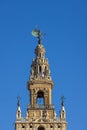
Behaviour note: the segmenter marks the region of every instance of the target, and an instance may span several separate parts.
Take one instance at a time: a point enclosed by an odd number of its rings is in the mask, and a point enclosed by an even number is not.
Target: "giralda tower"
[[[26,115],[25,117],[22,117],[22,114],[20,105],[20,101],[18,99],[17,107],[15,127],[15,130],[66,130],[67,125],[66,118],[66,113],[64,105],[64,101],[62,97],[61,107],[60,116],[58,117],[57,118],[56,113],[54,107],[52,103],[52,97],[53,81],[50,74],[50,70],[48,60],[49,59],[45,58],[45,52],[46,52],[44,47],[42,44],[41,37],[41,33],[39,30],[35,30],[32,32],[33,36],[34,36],[38,38],[38,43],[35,49],[35,57],[32,62],[31,67],[30,76],[27,87],[30,92],[30,103],[27,108]]]

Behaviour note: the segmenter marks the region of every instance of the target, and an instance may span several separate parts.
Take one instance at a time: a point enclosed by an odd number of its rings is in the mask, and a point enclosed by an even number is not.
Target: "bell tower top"
[[[27,87],[30,93],[29,94],[30,98],[28,99],[30,100],[28,105],[27,108],[26,115],[23,119],[20,104],[20,98],[18,98],[18,106],[16,114],[16,117],[15,130],[33,130],[31,129],[38,130],[66,130],[67,123],[66,120],[66,113],[64,105],[64,97],[62,97],[61,109],[60,113],[60,117],[57,117],[54,106],[52,102],[52,98],[53,82],[52,77],[51,79],[50,69],[49,65],[48,60],[45,56],[46,51],[42,43],[41,36],[42,38],[42,34],[40,30],[33,30],[32,33],[32,35],[38,39],[38,43],[35,49],[35,58],[32,60],[30,72],[30,76],[28,82]]]
[[[53,82],[51,78],[49,66],[48,60],[49,59],[45,58],[45,54],[46,52],[44,46],[42,44],[41,40],[42,32],[41,34],[40,30],[33,30],[32,33],[33,36],[38,38],[38,45],[36,46],[35,53],[36,57],[35,55],[35,59],[33,59],[31,67],[30,79],[29,82],[33,81],[31,82],[33,82],[37,81],[42,82],[45,80],[45,83],[46,81],[51,83],[53,87]]]
[[[33,30],[32,33],[33,36],[37,38],[38,38],[38,44],[35,49],[35,57],[32,61],[31,67],[30,76],[28,83],[28,89],[30,92],[30,103],[32,107],[37,108],[38,100],[38,98],[42,98],[43,100],[43,106],[46,107],[47,107],[47,105],[51,106],[52,104],[51,95],[53,86],[53,82],[50,74],[50,70],[48,60],[49,59],[45,58],[45,55],[46,51],[43,45],[42,44],[41,40],[42,32],[41,34],[40,30]]]

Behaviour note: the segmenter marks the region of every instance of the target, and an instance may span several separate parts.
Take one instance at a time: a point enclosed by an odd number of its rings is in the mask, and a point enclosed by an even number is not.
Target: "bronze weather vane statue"
[[[41,44],[42,36],[42,34],[40,30],[39,29],[35,29],[32,31],[32,35],[37,38],[38,38],[38,44]]]

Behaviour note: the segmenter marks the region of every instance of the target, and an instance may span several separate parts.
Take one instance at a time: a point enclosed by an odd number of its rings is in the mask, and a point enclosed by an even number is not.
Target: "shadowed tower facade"
[[[62,97],[62,99],[60,115],[60,117],[57,117],[55,111],[54,107],[52,103],[52,97],[53,81],[50,74],[50,70],[48,60],[49,59],[45,58],[45,52],[46,52],[44,47],[42,44],[41,39],[41,35],[38,34],[41,33],[37,30],[36,30],[38,33],[37,37],[38,39],[38,45],[36,46],[35,53],[35,57],[32,62],[31,66],[30,77],[28,82],[28,86],[27,87],[30,92],[30,105],[29,103],[26,113],[26,115],[23,119],[21,112],[20,102],[18,98],[18,106],[16,114],[15,130],[66,130],[67,123],[66,122],[66,114],[64,106],[64,101]]]

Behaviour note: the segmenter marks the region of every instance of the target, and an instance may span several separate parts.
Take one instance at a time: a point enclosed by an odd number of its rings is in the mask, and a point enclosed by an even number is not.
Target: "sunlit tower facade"
[[[61,106],[60,115],[61,116],[57,117],[52,101],[52,92],[54,84],[51,76],[50,71],[48,60],[45,56],[46,51],[42,43],[41,38],[41,33],[39,30],[35,30],[32,32],[33,36],[34,36],[38,38],[38,43],[35,49],[35,57],[32,61],[31,67],[30,76],[27,86],[28,89],[30,93],[30,103],[27,108],[26,112],[26,116],[24,117],[22,117],[20,102],[18,98],[16,117],[15,128],[15,130],[66,130],[67,125],[66,118],[66,113],[64,105],[64,99],[62,98]]]

